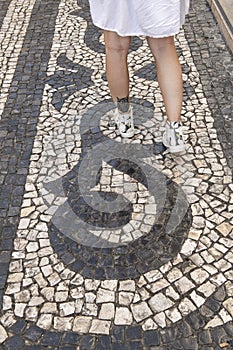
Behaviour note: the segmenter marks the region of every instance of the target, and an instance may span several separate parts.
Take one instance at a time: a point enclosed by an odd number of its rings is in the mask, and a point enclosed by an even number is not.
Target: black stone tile
[[[81,260],[77,258],[77,260],[73,263],[71,265],[71,269],[72,269],[77,272],[83,271],[81,270],[84,268],[85,264],[86,263]]]
[[[159,339],[157,331],[151,330],[152,331],[148,331],[144,332],[143,337],[143,341],[145,346],[158,346],[159,344]]]
[[[111,338],[112,342],[123,342],[123,341],[125,338],[125,331],[124,327],[118,326],[114,326],[111,333]]]
[[[52,346],[59,346],[61,338],[61,334],[60,333],[50,332],[46,332],[43,336],[41,340],[41,345]]]
[[[161,333],[162,340],[164,340],[161,342],[165,343],[165,344],[170,342],[174,340],[174,339],[178,339],[181,338],[181,333],[180,335],[178,327],[172,326],[174,327],[167,328],[165,332],[164,329]]]
[[[2,241],[0,245],[0,250],[12,250],[13,246],[13,243],[11,239],[6,239],[2,240]]]
[[[4,346],[6,350],[20,350],[24,348],[24,342],[22,338],[17,335],[13,335],[15,336],[9,338],[5,341]]]
[[[1,265],[3,263],[9,263],[9,262],[11,258],[11,252],[7,251],[1,251],[0,254],[0,261]]]
[[[72,263],[72,261],[73,263],[75,259],[73,255],[68,252],[65,251],[65,254],[62,255],[61,258],[66,265],[68,265]]]
[[[203,344],[211,344],[212,342],[211,335],[209,330],[205,330],[201,331],[198,335],[198,343]]]
[[[223,327],[228,335],[233,338],[233,322],[228,322],[227,324],[223,325]]]
[[[10,331],[15,334],[20,335],[21,335],[26,327],[27,324],[25,320],[20,320],[18,321],[9,328]]]
[[[182,322],[177,325],[179,331],[183,336],[184,337],[188,337],[192,335],[193,335],[194,331],[191,327],[186,321],[187,320],[183,320]]]
[[[169,343],[168,346],[169,350],[181,350],[185,349],[183,347],[183,345],[181,345],[181,341],[179,340],[173,339],[175,340],[171,342],[173,343]]]
[[[63,343],[66,344],[78,344],[78,343],[80,340],[80,336],[78,334],[70,332],[69,332],[65,334],[63,338]]]
[[[214,294],[214,298],[218,301],[221,302],[225,300],[226,296],[226,291],[224,286],[223,286],[219,288],[218,289]]]
[[[142,330],[141,326],[130,326],[132,327],[126,328],[125,332],[125,336],[126,340],[138,340],[142,338]]]
[[[229,337],[224,328],[222,327],[217,327],[211,332],[211,336],[213,340],[214,345],[215,344],[218,344],[223,343],[228,341]]]
[[[200,309],[200,313],[205,317],[213,317],[214,313],[214,312],[205,305],[203,305]]]
[[[113,343],[112,348],[112,350],[128,350],[128,348],[127,344],[117,343]]]
[[[204,327],[204,326],[206,322],[205,323],[205,318],[201,315],[192,313],[192,314],[186,317],[186,321],[190,326],[192,329],[197,330]]]
[[[90,349],[90,350],[94,349],[96,344],[96,340],[95,337],[88,335],[83,335],[83,336],[80,343],[80,350],[86,350]]]
[[[0,289],[3,289],[5,286],[7,278],[7,275],[3,274],[1,274],[0,277]]]
[[[143,350],[143,346],[141,342],[142,341],[133,341],[128,344],[128,349],[131,350]]]
[[[109,336],[101,336],[97,338],[97,343],[95,347],[95,350],[110,349],[111,349],[111,340]]]
[[[221,303],[219,301],[215,300],[212,298],[208,300],[207,300],[205,304],[205,306],[209,308],[214,312],[215,312],[219,311],[221,307]]]
[[[24,335],[26,339],[31,340],[29,341],[37,342],[42,335],[44,331],[40,328],[34,325],[33,325],[28,329],[27,330]]]
[[[183,347],[183,349],[196,350],[198,350],[198,345],[197,338],[195,337],[190,337],[188,338],[183,338],[181,339],[181,343]]]

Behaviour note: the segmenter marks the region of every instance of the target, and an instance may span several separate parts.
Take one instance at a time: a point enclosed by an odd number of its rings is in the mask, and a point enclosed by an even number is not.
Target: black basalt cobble
[[[28,340],[36,343],[39,339],[43,333],[42,329],[36,326],[31,326],[25,333],[25,338]],[[15,326],[17,325],[16,323]]]
[[[20,320],[18,321],[12,325],[9,329],[11,332],[17,335],[20,335],[25,329],[27,325],[27,322],[24,320]],[[40,333],[42,333],[41,330]]]
[[[20,336],[16,335],[14,335],[14,336],[8,339],[4,344],[5,349],[8,350],[21,350],[21,349],[23,350],[24,346],[24,341]]]
[[[45,332],[47,333],[43,335],[41,340],[41,344],[47,346],[58,346],[60,343],[61,338],[61,334],[59,333],[49,332]]]
[[[143,334],[143,341],[145,346],[148,347],[155,346],[159,345],[160,342],[159,341],[158,333],[155,331],[148,331]]]

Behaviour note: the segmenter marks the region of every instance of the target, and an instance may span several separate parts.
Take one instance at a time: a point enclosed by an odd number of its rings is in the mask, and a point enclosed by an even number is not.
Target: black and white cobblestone
[[[132,84],[132,98],[135,108],[152,111],[154,116],[142,124],[140,119],[137,125],[139,132],[126,144],[159,145],[161,152],[156,152],[145,160],[147,164],[165,175],[170,181],[167,207],[160,219],[162,228],[167,222],[167,216],[171,214],[178,184],[186,196],[189,206],[186,216],[171,239],[156,228],[156,202],[138,168],[132,175],[120,158],[112,164],[103,161],[101,174],[94,190],[122,194],[133,204],[124,219],[115,218],[110,229],[103,226],[103,217],[95,214],[87,219],[95,221],[91,232],[97,240],[110,242],[114,247],[88,247],[80,243],[80,237],[72,240],[64,233],[65,224],[60,231],[53,225],[54,212],[65,203],[65,196],[48,190],[47,184],[62,177],[67,181],[65,194],[72,195],[69,202],[75,214],[86,213],[86,208],[80,204],[74,169],[82,159],[82,152],[108,138],[117,144],[123,143],[111,122],[109,111],[100,118],[99,125],[89,125],[88,111],[102,109],[102,100],[109,99],[107,84],[104,75],[102,33],[91,25],[85,1],[78,2],[72,0],[49,2],[25,1],[20,5],[10,4],[5,21],[9,22],[14,13],[20,17],[14,31],[24,28],[19,39],[13,30],[4,63],[13,57],[14,67],[5,66],[6,74],[2,80],[2,115],[0,135],[6,141],[2,159],[2,234],[0,259],[5,269],[1,284],[3,292],[0,337],[3,349],[104,349],[219,349],[221,344],[232,347],[233,286],[232,261],[233,232],[233,193],[230,145],[231,116],[232,58],[226,48],[204,0],[193,5],[187,25],[175,39],[183,69],[185,95],[182,115],[185,123],[185,135],[188,146],[186,155],[173,157],[165,153],[161,146],[161,137],[164,125],[164,111],[155,73],[151,71],[153,62],[143,39],[134,39],[129,57],[130,69],[135,72]],[[38,33],[40,13],[45,26],[41,39]],[[42,17],[49,7],[54,11],[50,19]],[[17,138],[15,157],[11,149],[15,133]],[[222,73],[217,69],[219,56],[224,56],[221,67]],[[193,16],[201,10],[198,28]],[[212,36],[218,48],[206,40]],[[218,127],[219,123],[228,129],[223,133]],[[212,23],[207,34],[205,21]],[[34,47],[33,39],[38,41],[40,47]],[[3,48],[8,37],[2,36]],[[18,150],[25,146],[23,157]],[[222,75],[224,83],[216,80]],[[12,176],[16,168],[19,176]],[[5,119],[9,112],[11,116],[10,120]],[[47,33],[47,43],[42,37]],[[3,197],[12,192],[12,197]]]

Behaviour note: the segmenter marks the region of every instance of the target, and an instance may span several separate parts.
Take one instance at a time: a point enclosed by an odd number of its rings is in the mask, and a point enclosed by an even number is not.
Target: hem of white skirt
[[[133,36],[143,36],[155,38],[164,38],[173,36],[177,35],[180,31],[180,30],[183,26],[183,23],[181,26],[177,31],[174,31],[168,34],[160,35],[152,35],[148,33],[139,32],[129,33],[123,33],[118,30],[114,28],[106,27],[101,25],[96,22],[94,22],[94,25],[103,30],[105,30],[115,32],[120,36],[124,37]]]

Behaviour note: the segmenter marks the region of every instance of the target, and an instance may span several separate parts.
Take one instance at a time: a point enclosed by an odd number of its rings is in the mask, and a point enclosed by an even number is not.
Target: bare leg
[[[130,37],[120,37],[117,33],[110,31],[105,31],[104,33],[106,50],[106,70],[108,82],[109,87],[112,98],[115,103],[117,107],[115,110],[115,121],[117,125],[119,131],[122,137],[132,137],[134,134],[133,111],[130,105],[129,96],[129,76],[127,60],[130,42]]]
[[[180,121],[181,115],[182,104],[183,96],[183,90],[182,73],[174,42],[174,37],[160,38],[159,39],[155,38],[148,37],[147,40],[150,48],[155,59],[157,71],[159,85],[161,90],[166,111],[168,120],[171,122],[176,121]]]
[[[111,95],[115,103],[117,102],[117,98],[125,98],[129,96],[129,76],[128,69],[127,58],[130,42],[130,37],[120,37],[117,33],[110,31],[104,31],[104,35],[106,51],[106,71],[108,83]]]

